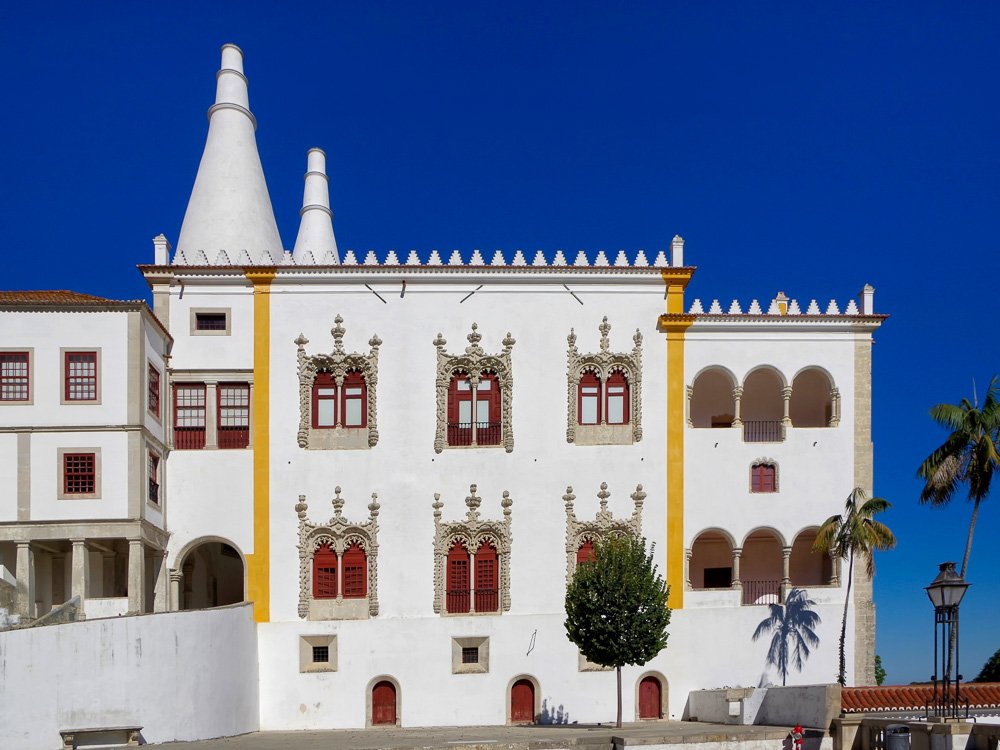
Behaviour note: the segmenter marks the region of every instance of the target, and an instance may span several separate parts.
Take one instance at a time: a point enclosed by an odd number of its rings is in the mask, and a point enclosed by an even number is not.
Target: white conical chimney
[[[247,81],[243,73],[243,52],[233,44],[222,46],[222,65],[217,77],[216,103],[208,110],[209,126],[207,140],[177,242],[177,252],[190,256],[203,250],[208,258],[215,258],[222,249],[232,258],[245,249],[251,258],[260,258],[266,251],[276,264],[280,262],[283,252],[255,140],[256,121],[249,109]]]
[[[329,252],[337,265],[340,261],[332,224],[332,213],[330,207],[328,179],[326,172],[326,155],[320,148],[312,148],[307,155],[307,170],[305,177],[303,204],[300,214],[300,225],[293,252],[293,258],[296,264],[303,264],[307,252],[311,251],[312,258],[318,263],[323,263]]]

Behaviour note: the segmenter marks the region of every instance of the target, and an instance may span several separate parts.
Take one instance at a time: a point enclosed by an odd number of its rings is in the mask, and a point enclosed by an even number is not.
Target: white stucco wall
[[[192,740],[244,733],[258,728],[256,634],[250,606],[242,605],[205,611],[123,617],[13,631],[0,632],[0,703],[3,719],[0,723],[0,746],[25,750],[50,750],[60,744],[59,729],[135,725],[144,727],[142,734],[146,741]]]

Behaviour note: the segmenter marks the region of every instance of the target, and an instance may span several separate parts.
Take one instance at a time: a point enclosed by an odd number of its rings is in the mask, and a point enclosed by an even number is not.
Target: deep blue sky
[[[175,242],[202,149],[221,43],[233,41],[244,49],[261,155],[284,245],[294,244],[307,147],[321,146],[329,153],[336,235],[341,249],[503,250],[664,249],[675,232],[687,238],[687,261],[698,266],[691,296],[767,300],[781,289],[797,299],[846,302],[866,281],[876,286],[876,309],[893,315],[876,338],[874,378],[875,490],[895,505],[885,519],[901,540],[898,549],[877,559],[878,648],[894,683],[927,678],[931,671],[932,611],[923,591],[941,560],[961,558],[971,507],[961,499],[945,511],[920,507],[914,469],[943,436],[926,417],[930,404],[957,401],[1000,369],[996,329],[997,221],[1000,202],[999,5],[983,3],[611,3],[310,3],[308,8],[275,11],[267,3],[142,4],[46,4],[44,12],[8,2],[0,10],[0,61],[5,115],[0,120],[0,204],[6,259],[3,288],[69,288],[111,297],[140,298],[148,292],[134,265],[152,261],[151,237],[162,231]],[[1000,556],[996,552],[1000,489],[981,511],[963,610],[962,663],[969,679],[1000,644]]]

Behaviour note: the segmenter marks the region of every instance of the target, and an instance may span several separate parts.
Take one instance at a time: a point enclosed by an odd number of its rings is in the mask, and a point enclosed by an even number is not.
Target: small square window
[[[338,670],[337,657],[337,635],[308,635],[299,637],[299,673],[318,672],[334,672]]]
[[[312,659],[313,663],[329,663],[329,646],[312,646]]]
[[[452,674],[480,674],[489,672],[489,638],[481,636],[473,637],[457,637],[451,639],[452,649]]]
[[[58,499],[64,500],[85,499],[99,499],[101,491],[101,469],[100,448],[61,448],[57,450],[58,470]]]
[[[215,335],[228,336],[231,332],[231,310],[227,308],[196,308],[190,310],[190,335]]]
[[[479,664],[479,651],[478,647],[462,647],[462,664]]]
[[[205,331],[209,330],[213,331],[226,330],[227,317],[225,313],[198,313],[196,316],[196,329],[200,331]]]

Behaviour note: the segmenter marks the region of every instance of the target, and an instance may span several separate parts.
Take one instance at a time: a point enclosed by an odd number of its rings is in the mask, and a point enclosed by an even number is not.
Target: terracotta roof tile
[[[933,695],[933,685],[912,685],[910,686],[888,686],[843,688],[842,693],[842,712],[853,713],[923,709],[931,702]],[[962,697],[968,700],[970,707],[991,708],[1000,706],[1000,683],[967,683],[961,687]]]
[[[73,305],[88,304],[103,305],[122,302],[122,300],[114,300],[67,290],[27,290],[25,291],[0,291],[0,304],[69,304]]]

